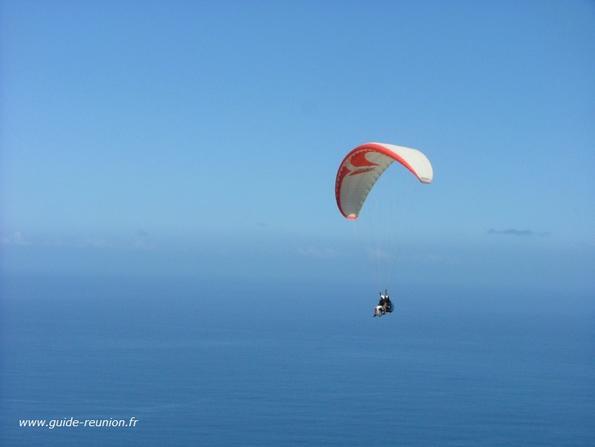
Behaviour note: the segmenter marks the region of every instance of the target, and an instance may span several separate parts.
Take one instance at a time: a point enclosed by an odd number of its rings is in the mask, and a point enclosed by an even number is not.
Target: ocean
[[[21,276],[2,279],[0,316],[1,406],[0,445],[5,446],[295,446],[595,446],[595,312],[589,297],[578,299],[567,295],[528,296],[525,292],[410,286],[392,292],[396,310],[390,317],[371,318],[378,291],[325,284],[267,283],[233,281],[201,281],[184,278],[118,278]],[[138,421],[134,427],[22,427],[22,420],[129,420],[133,417]]]

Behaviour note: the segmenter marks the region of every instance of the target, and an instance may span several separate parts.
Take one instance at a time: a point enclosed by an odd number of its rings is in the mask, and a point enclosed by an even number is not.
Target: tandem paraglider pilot
[[[378,305],[375,307],[373,315],[374,317],[378,316],[379,317],[387,313],[391,313],[393,310],[393,306],[388,293],[386,289],[384,293],[385,294],[379,293],[380,297]]]

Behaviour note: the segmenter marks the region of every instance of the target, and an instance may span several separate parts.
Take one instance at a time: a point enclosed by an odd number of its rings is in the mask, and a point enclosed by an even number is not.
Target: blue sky
[[[395,230],[385,251],[394,258],[403,281],[466,282],[497,284],[506,276],[514,284],[593,290],[592,277],[595,270],[595,125],[595,6],[588,1],[508,2],[51,2],[3,1],[1,11],[1,81],[0,186],[3,269],[7,271],[176,273],[293,276],[339,278],[362,267],[356,254],[370,249],[364,236],[353,242],[354,230],[339,216],[334,201],[334,173],[344,153],[364,141],[380,141],[423,149],[434,165],[435,183],[424,187],[394,167],[377,186],[367,224],[362,215],[360,234],[384,213],[381,203],[399,198],[390,216]]]

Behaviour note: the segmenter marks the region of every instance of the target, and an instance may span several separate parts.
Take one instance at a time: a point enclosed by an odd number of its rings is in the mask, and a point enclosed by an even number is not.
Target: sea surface
[[[397,311],[379,320],[371,317],[377,291],[320,284],[196,281],[187,279],[60,277],[3,277],[1,304],[0,445],[5,446],[319,446],[595,446],[595,313],[589,297],[578,298],[565,295],[529,296],[524,292],[409,286],[392,292]],[[72,419],[139,419],[136,427],[19,428],[19,419]]]

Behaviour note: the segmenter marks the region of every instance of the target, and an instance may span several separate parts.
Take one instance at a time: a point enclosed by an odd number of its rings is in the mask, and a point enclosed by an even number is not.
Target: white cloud
[[[103,238],[87,238],[74,245],[83,248],[94,248],[99,249],[110,248],[114,246],[113,242],[110,241]]]
[[[330,259],[338,257],[336,250],[329,248],[317,247],[311,246],[306,247],[300,247],[297,251],[299,255],[306,257],[321,259]]]
[[[391,260],[395,258],[395,256],[391,253],[383,249],[379,248],[373,248],[367,250],[368,257],[373,260]]]
[[[20,231],[16,231],[12,233],[4,236],[3,236],[1,240],[2,245],[13,245],[24,246],[31,245],[31,242],[23,236],[23,235]]]
[[[459,258],[455,256],[447,254],[443,254],[428,252],[424,253],[420,253],[412,254],[405,256],[399,256],[399,261],[408,262],[427,264],[447,264],[451,265],[455,264],[459,264]]]

